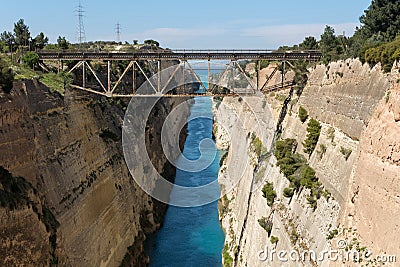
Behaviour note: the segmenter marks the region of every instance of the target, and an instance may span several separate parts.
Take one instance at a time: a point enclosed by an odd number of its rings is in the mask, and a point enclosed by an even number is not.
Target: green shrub
[[[267,182],[264,186],[262,190],[263,194],[263,197],[267,199],[267,202],[268,206],[272,206],[277,195],[277,194],[273,187],[273,183]]]
[[[283,195],[288,198],[291,198],[294,194],[294,189],[292,188],[285,188],[283,191]]]
[[[299,108],[298,115],[301,122],[303,123],[307,120],[308,116],[308,114],[307,110],[306,110],[302,107],[300,106]]]
[[[292,229],[290,236],[291,243],[294,245],[294,243],[295,245],[299,237],[295,229]]]
[[[271,236],[270,241],[272,244],[277,244],[279,242],[279,238],[274,236]]]
[[[347,161],[350,156],[352,152],[352,150],[348,148],[341,147],[340,150],[340,151],[344,156],[345,160]]]
[[[283,140],[280,140],[276,141],[274,154],[277,159],[278,160],[282,159],[288,156],[289,155],[293,154],[294,150],[296,149],[297,143],[295,139],[287,139]]]
[[[330,142],[333,143],[335,136],[335,129],[333,127],[329,127],[327,131],[327,138],[332,141]]]
[[[339,230],[335,229],[331,231],[330,231],[326,238],[328,239],[326,240],[330,240],[332,239],[336,236],[338,235],[338,231]]]
[[[224,267],[231,267],[233,264],[233,259],[229,253],[228,250],[228,245],[225,245],[223,251]]]
[[[318,181],[318,180],[315,175],[315,170],[309,166],[307,166],[303,171],[300,183],[303,186],[309,189],[311,189],[314,187],[314,183]]]
[[[322,144],[320,144],[319,149],[317,152],[319,153],[321,158],[322,158],[324,154],[325,154],[327,149],[326,145]]]
[[[400,59],[400,37],[397,37],[394,41],[387,43],[382,44],[375,47],[370,48],[365,51],[365,61],[372,65],[379,63],[382,63],[383,68],[385,72],[390,72],[394,62]]]
[[[262,141],[257,137],[253,134],[252,137],[252,141],[251,143],[257,156],[260,157],[262,152],[263,144],[262,146]]]
[[[39,55],[34,52],[28,52],[22,57],[23,62],[31,68],[33,68],[38,64],[39,60]]]
[[[6,61],[1,58],[0,59],[0,90],[1,90],[6,93],[9,93],[11,90],[13,86],[14,75],[11,69],[7,63]]]
[[[259,225],[268,233],[268,237],[270,235],[273,227],[273,225],[272,221],[268,220],[268,218],[264,217],[262,217],[262,218],[258,220]]]
[[[319,122],[317,120],[313,119],[312,118],[308,124],[307,131],[308,133],[306,138],[303,143],[304,148],[304,152],[310,155],[312,154],[315,148],[319,138],[321,130],[321,126]]]

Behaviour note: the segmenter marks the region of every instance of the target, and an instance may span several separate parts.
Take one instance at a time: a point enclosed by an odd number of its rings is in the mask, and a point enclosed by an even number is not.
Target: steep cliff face
[[[351,181],[351,190],[347,201],[346,226],[356,228],[361,238],[371,250],[378,254],[400,255],[400,243],[396,237],[400,230],[400,183],[400,90],[398,70],[392,73],[392,79],[393,85],[382,100],[379,103],[366,129],[361,136],[358,158]]]
[[[123,112],[120,102],[68,90],[64,98],[50,92],[47,88],[33,80],[16,83],[10,95],[2,95],[0,99],[0,165],[16,176],[22,176],[37,190],[43,203],[54,215],[59,224],[56,233],[56,256],[59,264],[73,266],[118,266],[130,247],[125,263],[135,266],[143,263],[148,259],[143,255],[143,242],[145,235],[159,227],[165,206],[154,201],[138,187],[130,175],[123,157],[121,142],[121,127],[123,119]],[[31,248],[31,253],[40,255],[34,265],[48,265],[51,257],[49,235],[32,212],[32,208],[27,207],[13,212],[3,208],[1,213],[3,231],[19,231],[20,235],[10,239],[6,257],[15,257],[7,264],[16,265],[24,258],[16,257],[19,248],[11,244],[30,242],[35,237],[38,241],[37,246]],[[156,138],[160,133],[160,123],[174,107],[184,100],[176,98],[164,100],[157,105],[158,115],[153,120],[149,120],[147,134]],[[174,171],[163,156],[162,147],[154,145],[150,140],[148,145],[150,157],[158,158],[153,163],[160,173],[173,177]],[[187,106],[187,113],[180,118],[185,121],[190,112]],[[25,218],[33,223],[29,224],[24,222]],[[50,252],[43,254],[43,249]]]
[[[354,238],[376,254],[383,251],[393,253],[384,244],[398,229],[398,224],[392,220],[390,225],[390,214],[398,211],[399,177],[397,144],[395,140],[398,129],[397,89],[392,88],[386,104],[386,92],[391,88],[390,77],[383,74],[378,66],[372,69],[356,60],[348,60],[332,63],[326,67],[321,65],[310,70],[309,81],[301,96],[294,95],[288,105],[288,111],[282,124],[281,139],[295,139],[297,144],[296,152],[305,156],[309,165],[313,168],[323,187],[323,194],[316,203],[315,210],[310,204],[309,198],[311,190],[304,188],[297,192],[291,197],[285,197],[282,191],[289,186],[289,182],[280,171],[275,156],[268,152],[271,142],[271,137],[260,136],[252,127],[244,127],[242,135],[249,136],[252,132],[263,142],[264,151],[259,157],[251,140],[247,139],[239,152],[239,162],[244,162],[245,166],[238,166],[244,175],[237,186],[223,198],[220,204],[220,218],[227,235],[224,253],[224,260],[227,266],[259,266],[330,265],[330,261],[280,262],[276,256],[272,262],[270,257],[265,261],[260,260],[259,256],[267,256],[265,248],[280,250],[284,250],[288,253],[294,250],[300,253],[311,250],[317,253],[330,248],[333,243],[330,239],[345,233],[350,227],[359,229]],[[262,106],[252,105],[251,109],[258,113],[270,114],[264,124],[277,123],[283,103],[283,96],[289,96],[288,90],[266,96],[267,105]],[[321,124],[321,131],[316,148],[310,156],[303,152],[303,143],[307,135],[307,124],[311,118],[317,119]],[[272,183],[277,195],[273,204],[269,205],[260,188],[251,194],[251,183],[261,179]],[[231,133],[231,149],[220,172],[220,181],[226,180],[232,160],[232,147],[244,140]],[[223,109],[223,105],[215,105],[215,116],[220,120],[229,121],[232,115]],[[300,106],[308,110],[309,118],[304,124],[299,120],[298,111]],[[391,207],[378,219],[378,214],[386,204]],[[251,120],[251,113],[242,115],[244,120]],[[343,223],[350,213],[351,223]],[[269,234],[261,225],[267,228],[273,226]],[[220,143],[227,143],[226,138],[220,138]],[[216,138],[223,137],[224,133],[217,133]],[[229,104],[231,100],[225,98],[223,102]],[[382,234],[382,238],[377,238],[375,234]],[[234,125],[229,131],[236,132]],[[239,104],[237,110],[244,109]],[[268,130],[265,134],[275,134]],[[254,166],[254,157],[258,163]]]

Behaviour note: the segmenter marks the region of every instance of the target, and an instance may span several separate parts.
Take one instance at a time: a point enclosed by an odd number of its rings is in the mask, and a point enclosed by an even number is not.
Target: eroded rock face
[[[349,207],[346,219],[349,226],[357,228],[359,233],[363,240],[375,254],[386,253],[389,255],[400,255],[400,243],[397,237],[400,230],[400,127],[399,119],[400,113],[400,88],[399,84],[395,83],[388,93],[380,102],[364,133],[361,135],[360,149],[354,175],[351,183],[352,188],[349,197],[348,203]]]
[[[349,243],[354,238],[376,254],[382,252],[394,254],[399,253],[399,242],[392,243],[394,237],[399,230],[398,220],[393,219],[399,217],[399,144],[399,86],[391,88],[390,76],[383,74],[378,66],[372,69],[357,60],[348,60],[331,63],[328,67],[320,65],[310,70],[309,81],[300,98],[293,97],[282,125],[281,139],[290,138],[298,141],[296,151],[306,157],[309,165],[315,169],[317,177],[330,195],[319,198],[315,212],[306,200],[310,190],[304,189],[297,193],[290,199],[283,196],[283,189],[289,186],[289,182],[280,172],[274,156],[262,158],[256,167],[251,164],[254,152],[249,140],[245,140],[239,158],[235,162],[244,162],[245,166],[237,165],[239,169],[244,170],[242,181],[220,202],[220,218],[226,233],[226,251],[237,266],[295,266],[304,264],[294,262],[282,263],[277,260],[264,262],[258,259],[258,252],[267,246],[271,249],[302,252],[312,250],[318,253],[330,247],[336,240],[328,240],[327,236],[345,237]],[[307,110],[310,118],[315,118],[321,123],[322,129],[316,148],[310,157],[303,152],[303,143],[307,134],[307,122],[302,123],[297,115],[300,105]],[[261,188],[250,195],[251,181],[263,178],[273,183],[277,194],[273,208],[267,205],[267,201],[262,195]],[[263,108],[270,109],[272,114],[269,120],[276,124],[283,104],[280,95],[288,95],[288,90],[266,96],[267,107],[251,106],[258,109],[257,112],[264,112]],[[268,219],[274,224],[270,235],[280,238],[276,246],[271,243],[267,233],[260,225],[258,219],[263,217]],[[229,153],[219,175],[220,180],[227,179],[226,167],[233,159]],[[225,121],[230,121],[229,115],[220,108],[214,113]],[[334,262],[313,262],[306,261],[304,265],[328,266]],[[249,123],[241,135],[257,134]],[[238,135],[231,135],[231,147],[241,141]],[[259,136],[267,149],[269,137]],[[223,143],[227,142],[220,131],[216,136]],[[338,230],[338,235],[331,235],[333,230]],[[272,73],[272,68],[264,70],[268,73]],[[245,108],[238,105],[237,111]],[[346,157],[345,151],[350,152]],[[352,230],[352,237],[348,234]],[[390,95],[386,97],[389,89]]]
[[[35,81],[16,82],[10,95],[2,95],[0,99],[0,164],[15,175],[24,177],[36,188],[60,224],[57,233],[57,257],[60,265],[77,266],[119,266],[128,249],[133,256],[124,263],[136,266],[144,264],[147,260],[143,253],[143,242],[146,234],[156,230],[160,224],[166,206],[156,202],[141,190],[132,178],[126,166],[123,156],[121,142],[121,127],[124,113],[116,102],[112,103],[107,99],[74,91],[67,91],[65,97],[50,92],[46,87]],[[159,115],[154,121],[149,120],[147,134],[156,139],[159,134],[160,123],[174,107],[184,100],[175,98],[161,101],[158,105]],[[174,178],[174,168],[169,165],[162,152],[162,148],[150,141],[148,145],[150,157],[156,159],[153,163],[158,172]],[[29,234],[38,224],[34,222],[27,227],[19,223],[21,235],[30,238]],[[8,213],[7,223],[1,227],[13,227],[12,222],[21,218],[20,213]],[[43,243],[32,249],[31,255],[41,254],[41,249],[49,244]],[[189,105],[186,114],[182,114],[181,120],[186,122],[189,111]],[[43,239],[43,233],[37,229],[37,235]],[[16,251],[10,249],[7,253],[12,254]],[[184,137],[184,130],[180,137]]]

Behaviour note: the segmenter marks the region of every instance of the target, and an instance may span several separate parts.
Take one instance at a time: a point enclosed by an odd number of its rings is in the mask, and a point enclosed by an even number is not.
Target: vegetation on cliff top
[[[279,49],[285,50],[302,49],[318,49],[323,53],[322,61],[324,64],[341,59],[352,58],[359,58],[362,62],[366,62],[373,65],[381,62],[385,71],[390,71],[394,61],[400,59],[399,39],[400,31],[400,1],[396,0],[372,0],[371,4],[360,18],[361,27],[357,27],[353,36],[348,37],[343,34],[336,35],[334,27],[327,25],[325,28],[318,41],[315,37],[311,36],[305,37],[304,41],[298,45],[294,45],[293,47],[283,46]]]

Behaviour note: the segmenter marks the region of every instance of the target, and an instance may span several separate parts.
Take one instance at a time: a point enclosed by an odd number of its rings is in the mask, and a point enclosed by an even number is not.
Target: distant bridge
[[[63,63],[73,61],[77,63],[69,70],[70,73],[80,69],[82,70],[82,84],[79,85],[73,84],[72,87],[109,97],[128,97],[137,96],[136,91],[136,68],[145,78],[154,90],[148,95],[160,95],[171,82],[179,67],[170,74],[171,76],[162,81],[162,62],[167,61],[178,61],[184,64],[184,68],[196,77],[196,82],[200,84],[204,89],[203,93],[195,94],[183,92],[172,94],[168,93],[163,96],[183,96],[193,95],[197,96],[202,95],[212,96],[219,95],[229,95],[248,94],[257,91],[266,92],[289,87],[294,83],[285,81],[284,77],[286,64],[291,65],[290,61],[304,60],[307,61],[319,61],[321,57],[321,52],[314,50],[304,50],[287,51],[265,50],[188,50],[184,49],[178,50],[170,50],[124,52],[93,52],[71,51],[41,51],[38,53],[40,61],[59,61],[59,70],[63,69]],[[222,94],[215,90],[218,83],[212,80],[211,65],[211,61],[228,61],[235,65],[240,72],[244,75],[253,88],[237,88],[236,92],[233,90]],[[279,66],[278,65],[274,71],[267,79],[263,85],[260,84],[259,74],[261,61],[274,61],[282,63],[281,67],[282,82],[276,85],[266,86],[276,72]],[[200,60],[208,62],[208,86],[205,86],[201,80],[197,75],[189,62],[193,60]],[[256,82],[253,82],[237,61],[250,60],[256,62]],[[144,61],[157,61],[157,73],[156,80],[151,80],[138,62]],[[110,63],[114,61],[129,61],[128,65],[116,81],[112,81],[112,67]],[[91,63],[93,61],[102,61],[107,62],[107,81],[100,79],[100,73],[96,72]],[[127,94],[126,90],[118,93],[118,87],[121,83],[124,77],[132,69],[132,87]],[[94,88],[87,85],[87,78],[88,74],[93,76],[99,85]]]

